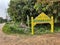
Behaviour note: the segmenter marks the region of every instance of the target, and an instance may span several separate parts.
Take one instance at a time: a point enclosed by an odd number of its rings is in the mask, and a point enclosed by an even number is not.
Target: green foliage
[[[35,30],[35,34],[44,34],[51,33],[50,30],[50,25],[48,24],[44,24],[42,25],[41,23],[40,25],[36,25],[34,29]]]
[[[25,23],[25,22],[27,23],[26,21],[27,20],[26,18],[27,18],[27,14],[31,20],[31,16],[33,16],[35,18],[38,14],[42,12],[46,13],[49,17],[54,16],[54,20],[57,20],[58,19],[58,21],[57,22],[60,22],[60,17],[59,16],[60,16],[60,3],[59,2],[49,2],[49,3],[43,3],[44,1],[40,3],[36,3],[36,0],[12,0],[10,1],[9,8],[8,8],[8,13],[13,20],[17,22],[20,21],[20,22],[24,22]],[[19,24],[13,23],[13,24],[9,24],[9,23],[4,26],[3,31],[7,33],[8,32],[8,33],[19,33],[20,34],[20,33],[27,33],[28,34],[28,33],[31,33],[31,30],[30,29],[27,29],[25,28],[23,29],[19,27]],[[41,34],[41,33],[48,33],[49,32],[50,33],[50,27],[48,26],[47,27],[40,26],[40,27],[39,26],[35,28],[35,33]],[[58,31],[59,32],[60,30],[59,28],[55,27],[55,31]],[[32,21],[30,20],[30,21]],[[39,27],[39,28],[38,28]]]
[[[39,14],[39,13],[44,12],[49,16],[51,17],[53,15],[54,16],[54,20],[56,20],[58,16],[56,16],[60,14],[60,4],[59,6],[60,3],[58,2],[48,2],[48,3],[44,1],[40,2],[41,3],[36,3],[36,0],[11,0],[9,5],[8,12],[8,13],[13,20],[16,21],[20,21],[25,23],[27,19],[26,19],[28,14],[29,18],[31,18],[32,15],[34,18]],[[43,3],[44,2],[46,3]]]
[[[26,23],[27,14],[29,17],[34,16],[38,13],[34,10],[34,5],[36,1],[37,0],[24,0],[14,1],[16,0],[13,1],[11,0],[10,3],[8,10],[8,13],[14,21],[20,21],[20,20],[24,22],[25,21]]]
[[[36,34],[46,34],[51,33],[51,29],[50,24],[44,24],[42,25],[41,23],[40,25],[36,25],[34,28],[35,35]],[[59,26],[60,22],[58,25],[57,22],[54,26],[54,33],[56,33],[60,32],[60,24]]]
[[[36,10],[37,11],[41,11],[39,13],[43,11],[44,13],[46,10],[46,5],[41,3],[36,3],[34,7]]]
[[[4,18],[0,17],[0,23],[2,23],[7,22],[7,19],[2,19]]]
[[[59,7],[60,9],[59,2],[50,2],[48,3],[36,3],[34,7],[38,13],[45,12],[49,17],[54,16],[54,20],[56,21],[58,16],[60,12],[59,9],[60,11]]]
[[[3,32],[7,34],[27,34],[28,33],[29,34],[30,33],[30,29],[29,28],[25,29],[26,28],[21,28],[19,27],[19,23],[13,23],[15,24],[11,23],[9,23],[5,24],[5,26],[3,28]]]
[[[4,27],[3,28],[3,32],[7,34],[31,34],[31,28],[23,28],[19,27],[19,23],[13,23],[15,24],[11,23],[6,23]],[[46,34],[51,33],[51,28],[49,24],[43,24],[45,25],[39,24],[41,25],[36,25],[34,28],[35,35],[36,34]],[[60,32],[60,26],[57,26],[60,24],[56,25],[55,24],[54,33],[57,32],[55,33]]]
[[[3,26],[3,31],[4,33],[8,33],[8,35],[11,31],[11,30],[8,24],[5,24],[4,28]]]

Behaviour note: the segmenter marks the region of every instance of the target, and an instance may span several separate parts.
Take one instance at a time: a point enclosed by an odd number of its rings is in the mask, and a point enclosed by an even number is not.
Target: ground
[[[0,45],[60,45],[60,33],[50,34],[38,35],[33,35],[31,36],[25,35],[21,34],[23,35],[8,35],[2,32],[2,27],[3,27],[5,23],[1,24],[0,25]]]

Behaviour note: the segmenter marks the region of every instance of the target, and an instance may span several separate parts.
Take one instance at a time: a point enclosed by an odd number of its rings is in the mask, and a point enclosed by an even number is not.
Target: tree
[[[6,19],[3,19],[1,16],[0,19],[0,23],[2,23],[6,22]]]
[[[36,11],[40,12],[38,13],[45,12],[48,16],[52,17],[50,16],[54,16],[54,19],[56,23],[57,21],[56,22],[58,15],[58,10],[59,4],[58,6],[59,2],[56,1],[56,2],[53,1],[51,2],[43,0],[44,1],[37,2],[34,7],[36,10]],[[43,4],[43,2],[44,2],[44,3]]]
[[[8,8],[8,13],[13,20],[15,21],[21,21],[21,23],[26,23],[26,21],[27,19],[26,18],[27,18],[27,15],[29,16],[29,19],[31,16],[36,17],[39,13],[44,12],[49,15],[48,16],[51,16],[52,15],[54,16],[54,18],[56,18],[58,13],[57,12],[58,11],[58,2],[56,2],[56,1],[52,0],[52,2],[50,0],[47,0],[47,1],[46,0],[39,0],[39,1],[36,0],[12,0],[10,1],[9,8]],[[39,2],[40,1],[40,2]],[[60,6],[59,7],[60,7]]]
[[[20,22],[25,23],[27,19],[26,20],[28,14],[29,17],[34,16],[35,17],[38,13],[37,12],[34,8],[34,6],[36,2],[36,0],[16,0],[18,1],[14,0],[11,0],[9,5],[8,12],[8,13],[13,20],[16,21],[22,21]]]

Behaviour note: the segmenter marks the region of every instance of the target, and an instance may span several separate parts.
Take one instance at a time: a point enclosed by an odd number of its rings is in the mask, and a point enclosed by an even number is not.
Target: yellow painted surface
[[[52,24],[51,25],[51,32],[55,31],[54,30],[54,26],[53,17],[52,15],[50,19],[45,13],[40,13],[42,14],[38,15],[34,20],[32,16],[31,18],[31,24],[32,36],[34,33],[34,26],[37,24],[48,23]]]
[[[38,15],[35,19],[36,20],[50,20],[50,19],[46,14],[42,12],[42,13]]]
[[[33,22],[33,17],[31,17],[31,23],[32,35],[34,34],[34,30],[33,27],[34,29],[33,25],[34,27]]]
[[[51,18],[51,32],[54,32],[54,27],[53,16]]]

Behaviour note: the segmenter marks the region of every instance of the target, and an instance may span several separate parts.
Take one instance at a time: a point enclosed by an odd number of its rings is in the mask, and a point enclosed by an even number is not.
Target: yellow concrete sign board
[[[42,13],[38,15],[35,19],[36,20],[50,20],[50,19],[46,14],[42,12]]]
[[[54,29],[54,25],[53,16],[51,16],[51,18],[46,15],[46,14],[42,12],[42,13],[38,15],[34,20],[32,16],[31,19],[31,26],[32,34],[34,34],[34,26],[37,24],[45,23],[49,23],[51,26],[51,31],[52,33]]]

